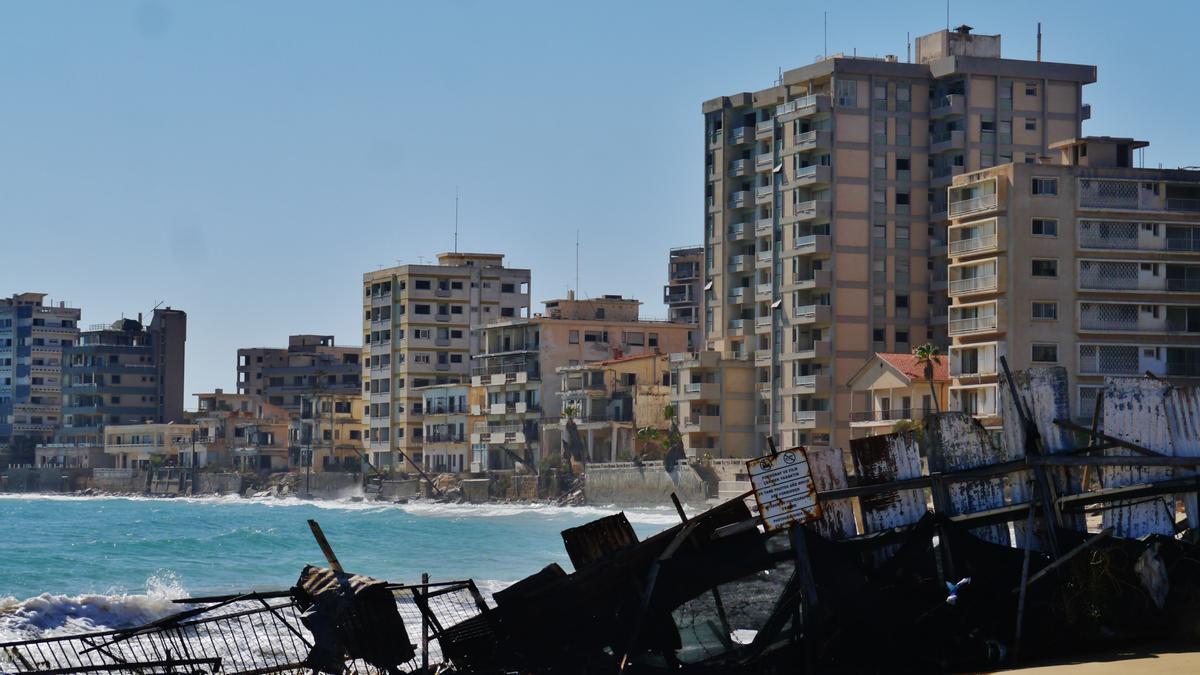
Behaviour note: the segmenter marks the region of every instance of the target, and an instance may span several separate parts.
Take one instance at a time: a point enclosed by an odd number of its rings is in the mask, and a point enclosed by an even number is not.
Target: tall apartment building
[[[215,392],[197,394],[197,412],[192,418],[197,427],[196,450],[190,457],[185,457],[184,465],[207,466],[226,468],[233,467],[243,471],[279,471],[288,469],[288,434],[290,414],[281,407],[269,404],[260,396],[248,394],[231,394],[217,388]]]
[[[503,267],[503,254],[441,253],[437,265],[406,265],[363,274],[363,320],[364,338],[362,380],[363,394],[368,400],[369,448],[374,466],[400,468],[399,450],[412,462],[422,463],[423,425],[421,387],[451,382],[465,382],[470,376],[471,355],[478,353],[478,339],[470,328],[490,322],[530,316],[530,270]]]
[[[27,292],[0,299],[0,446],[8,445],[15,438],[28,438],[38,442],[48,440],[62,424],[62,351],[78,340],[80,309],[67,307],[61,302],[56,306],[44,302],[46,294]]]
[[[239,394],[260,396],[269,404],[284,408],[292,416],[300,415],[305,399],[315,393],[361,395],[362,346],[337,346],[332,335],[291,335],[286,348],[246,348],[237,350],[237,390]]]
[[[154,310],[150,325],[144,325],[141,319],[122,319],[109,326],[100,325],[80,333],[78,343],[63,350],[64,426],[56,435],[56,443],[102,446],[104,426],[112,425],[183,422],[183,404],[184,352],[186,337],[186,312],[167,308]]]
[[[477,412],[484,420],[476,422],[470,434],[474,457],[487,469],[513,468],[513,457],[525,457],[527,447],[538,458],[561,449],[560,413],[562,409],[562,391],[557,369],[637,354],[684,352],[692,324],[639,320],[639,301],[611,294],[592,299],[577,299],[571,291],[565,299],[545,301],[545,312],[532,318],[494,321],[477,330],[481,350],[472,360],[471,387],[486,390]]]
[[[366,401],[358,391],[351,393],[338,392],[328,393],[319,392],[305,397],[299,415],[293,417],[288,427],[290,465],[295,468],[310,467],[314,472],[337,471],[364,472],[364,440],[366,429]]]
[[[1082,103],[1082,88],[1096,79],[1096,67],[1001,58],[1000,36],[974,35],[966,26],[917,38],[915,62],[836,55],[782,74],[781,83],[765,90],[719,97],[705,102],[705,297],[702,305],[705,347],[754,365],[755,447],[732,450],[713,448],[716,454],[759,454],[768,433],[783,445],[847,445],[852,400],[847,381],[874,352],[903,352],[928,341],[946,345],[945,252],[947,217],[943,192],[955,176],[1002,163],[1033,161],[1058,141],[1078,137],[1090,109]],[[722,400],[696,399],[691,404],[721,411]]]
[[[1012,369],[1061,364],[1068,371],[1074,415],[1090,420],[1105,375],[1138,376],[1148,373],[1164,379],[1200,378],[1200,171],[1134,168],[1133,153],[1148,144],[1128,138],[1088,137],[1054,143],[1055,162],[1013,163],[956,177],[948,193],[950,218],[949,310],[951,406],[995,424],[998,356],[1005,355]]]
[[[704,257],[704,246],[691,246],[674,248],[669,251],[668,274],[668,283],[664,287],[664,302],[668,307],[668,320],[677,323],[700,324],[700,300],[703,293],[702,268]],[[698,330],[693,330],[689,338],[689,350],[695,350],[700,343]]]

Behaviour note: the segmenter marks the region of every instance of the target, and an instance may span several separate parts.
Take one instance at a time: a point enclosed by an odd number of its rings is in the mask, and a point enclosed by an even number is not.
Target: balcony
[[[974,277],[955,279],[949,280],[948,291],[950,296],[957,296],[981,293],[992,292],[996,290],[998,286],[998,277],[994,274],[987,274]]]
[[[773,325],[773,315],[768,313],[768,315],[756,317],[755,322],[756,328],[760,328],[764,327],[769,328]]]
[[[755,135],[757,140],[762,140],[769,139],[773,136],[774,126],[774,120],[767,120],[758,122],[755,128]]]
[[[830,131],[826,130],[811,130],[803,133],[792,135],[792,145],[784,150],[784,154],[788,154],[803,153],[822,150],[828,150],[832,148],[832,135]]]
[[[911,407],[905,408],[879,409],[868,411],[850,412],[850,427],[858,427],[891,426],[900,421],[907,421],[923,419],[925,415],[931,411]]]
[[[755,265],[756,269],[769,269],[773,263],[774,253],[770,249],[765,251],[759,251],[755,257]]]
[[[1188,306],[1150,305],[1134,303],[1096,303],[1086,302],[1080,304],[1079,323],[1079,331],[1174,334],[1184,335],[1200,333],[1200,308]]]
[[[755,191],[755,205],[761,205],[770,204],[773,198],[774,188],[772,185],[758,186]]]
[[[1079,290],[1096,290],[1141,292],[1200,293],[1200,265],[1176,265],[1148,262],[1093,260],[1079,260]]]
[[[814,270],[806,277],[797,276],[792,279],[796,290],[819,289],[826,289],[832,286],[830,270]]]
[[[800,360],[819,359],[829,359],[833,352],[830,340],[810,340],[806,342],[791,343],[791,352],[785,356]]]
[[[732,319],[727,323],[728,331],[731,336],[746,335],[750,333],[750,330],[753,324],[753,321],[749,319]]]
[[[827,200],[809,200],[809,201],[794,203],[791,208],[791,220],[795,222],[800,222],[813,221],[819,219],[828,219],[830,212],[830,202]]]
[[[710,133],[708,137],[708,149],[718,149],[723,143],[723,132],[720,130]]]
[[[974,334],[987,333],[996,331],[998,324],[998,318],[995,314],[991,315],[952,319],[948,320],[948,332],[950,336],[967,335]]]
[[[698,302],[694,295],[692,286],[685,286],[681,287],[675,286],[665,286],[663,303],[669,305],[676,304]]]
[[[930,119],[939,119],[951,116],[961,116],[965,114],[965,97],[960,94],[951,94],[935,99],[931,105],[930,114]]]
[[[747,159],[739,159],[731,163],[730,166],[729,177],[742,177],[752,175],[754,172],[751,160]]]
[[[772,218],[764,218],[758,220],[755,222],[754,231],[756,237],[767,237],[772,236],[774,229]]]
[[[825,112],[830,111],[830,99],[828,94],[811,94],[806,96],[787,102],[776,107],[775,118],[779,124]]]
[[[931,187],[944,187],[951,184],[955,176],[962,175],[965,171],[965,166],[954,165],[935,170],[931,175]]]
[[[774,165],[774,155],[772,152],[768,152],[757,155],[755,159],[755,169],[757,172],[768,171],[772,169]]]
[[[957,379],[974,379],[996,376],[998,355],[1003,354],[1003,342],[989,342],[950,346],[947,358],[949,372],[951,377]]]
[[[744,126],[733,129],[730,138],[730,144],[735,145],[750,143],[755,140],[755,128],[750,126]]]
[[[962,150],[965,146],[965,132],[961,130],[951,130],[942,132],[931,136],[930,153],[937,154],[954,150]]]
[[[685,433],[704,433],[708,434],[719,433],[720,429],[720,418],[716,416],[704,415],[692,415],[683,419],[681,426],[681,431]]]
[[[965,216],[988,212],[996,210],[998,201],[996,193],[990,193],[958,201],[951,202],[949,205],[949,214],[950,218],[961,218]]]
[[[813,234],[794,238],[792,244],[793,251],[802,255],[814,254],[827,255],[831,253],[831,239],[830,235]]]
[[[739,223],[728,226],[727,235],[730,241],[736,241],[741,240],[747,237],[747,235],[753,231],[749,223]]]
[[[762,301],[770,300],[773,296],[773,285],[770,283],[760,283],[755,286],[755,300]]]
[[[715,401],[720,399],[720,384],[713,382],[690,382],[682,385],[682,393],[681,398],[688,401],[701,400],[711,400]]]
[[[1200,227],[1162,223],[1145,223],[1134,221],[1106,221],[1081,219],[1078,224],[1078,244],[1081,249],[1119,250],[1154,252],[1189,253],[1200,253]]]
[[[754,265],[753,256],[749,255],[738,255],[729,257],[728,272],[747,272],[752,270]]]
[[[793,318],[792,325],[801,324],[824,324],[830,322],[831,312],[831,307],[828,305],[817,305],[798,306],[794,306],[792,314]]]
[[[747,290],[747,287],[735,287],[729,290],[728,299],[730,303],[737,304],[749,301]]]
[[[819,391],[829,391],[831,388],[831,376],[827,375],[799,375],[793,376],[791,384],[796,394],[813,394]]]
[[[987,252],[994,252],[997,248],[997,235],[993,233],[974,236],[968,238],[952,240],[949,244],[948,250],[950,255],[954,256],[958,256],[982,253]]]
[[[800,429],[827,428],[830,426],[830,413],[827,411],[818,411],[792,410],[792,422]]]
[[[768,349],[759,349],[754,352],[754,361],[756,365],[770,365],[772,361],[773,353],[771,349],[767,348]]]
[[[951,386],[949,409],[964,412],[977,418],[983,418],[994,417],[997,413],[996,397],[997,385],[984,385],[960,387]]]
[[[746,208],[752,206],[753,200],[752,192],[748,190],[742,190],[731,193],[727,208],[733,209],[740,208]]]
[[[812,165],[795,170],[794,185],[800,187],[829,184],[831,181],[831,167],[826,165]]]

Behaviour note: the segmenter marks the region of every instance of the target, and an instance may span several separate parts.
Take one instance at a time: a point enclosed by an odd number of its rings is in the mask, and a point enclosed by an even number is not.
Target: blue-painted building
[[[30,438],[41,443],[53,436],[63,423],[62,374],[63,350],[74,345],[78,338],[80,309],[67,307],[65,302],[55,304],[46,302],[44,293],[24,292],[0,300],[0,446],[8,445],[16,438]]]

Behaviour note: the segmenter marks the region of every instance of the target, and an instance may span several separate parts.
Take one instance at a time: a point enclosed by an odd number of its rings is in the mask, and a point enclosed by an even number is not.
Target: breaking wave
[[[130,627],[148,623],[182,610],[182,606],[171,601],[186,596],[186,592],[173,574],[168,572],[150,577],[146,582],[146,594],[86,594],[75,596],[44,594],[23,600],[11,597],[0,598],[0,641],[11,641]]]

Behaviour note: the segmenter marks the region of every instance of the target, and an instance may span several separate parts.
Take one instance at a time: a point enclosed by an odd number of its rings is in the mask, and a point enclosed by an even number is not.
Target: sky
[[[643,316],[666,316],[661,302],[668,248],[700,243],[703,226],[702,100],[771,86],[779,71],[807,65],[825,51],[905,57],[906,39],[946,27],[946,2],[634,2],[484,1],[385,2],[88,0],[0,2],[0,296],[35,290],[83,309],[83,326],[148,312],[159,303],[188,312],[186,393],[235,388],[237,348],[285,345],[289,333],[334,334],[339,344],[361,344],[361,274],[382,266],[427,261],[452,247],[457,189],[460,250],[506,253],[508,265],[532,268],[534,309],[574,287],[577,232],[581,296],[617,293],[643,300]],[[958,2],[950,4],[950,23],[1002,36],[1005,57],[1034,59],[1037,21],[1044,25],[1044,60],[1098,65],[1098,82],[1084,89],[1094,113],[1084,132],[1150,139],[1145,166],[1200,164],[1197,131],[1188,121],[1200,101],[1193,64],[1199,4],[1183,3],[1051,2]]]

